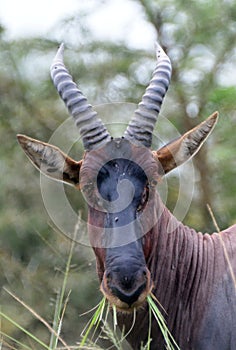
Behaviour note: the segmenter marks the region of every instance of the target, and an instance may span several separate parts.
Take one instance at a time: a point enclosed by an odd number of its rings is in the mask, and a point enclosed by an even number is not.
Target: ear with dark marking
[[[166,145],[157,151],[153,151],[153,155],[155,159],[161,163],[163,170],[165,174],[183,163],[188,160],[196,154],[199,150],[208,137],[217,121],[218,117],[218,112],[215,112],[203,122],[191,130],[187,132],[182,136]]]
[[[28,157],[36,168],[40,170],[43,174],[54,179],[68,183],[78,187],[79,183],[79,174],[80,168],[82,164],[82,160],[77,162],[72,159],[65,154],[58,148],[49,144],[33,139],[24,135],[17,135],[19,143]]]

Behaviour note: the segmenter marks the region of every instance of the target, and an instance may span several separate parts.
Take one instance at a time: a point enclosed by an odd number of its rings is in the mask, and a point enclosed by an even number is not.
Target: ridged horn
[[[51,76],[54,84],[56,88],[62,99],[66,105],[70,113],[74,119],[77,127],[79,128],[85,150],[89,151],[96,148],[100,147],[110,140],[110,136],[106,128],[100,119],[97,118],[97,113],[93,110],[92,106],[88,103],[87,99],[82,93],[74,82],[73,83],[72,77],[69,73],[64,64],[63,56],[64,50],[64,44],[61,44],[54,59],[50,69]]]
[[[151,80],[142,98],[142,100],[139,104],[137,109],[134,114],[124,134],[125,138],[137,144],[141,144],[147,147],[151,146],[153,130],[164,98],[170,83],[171,73],[172,69],[170,60],[159,44],[156,44],[157,65],[155,69]]]

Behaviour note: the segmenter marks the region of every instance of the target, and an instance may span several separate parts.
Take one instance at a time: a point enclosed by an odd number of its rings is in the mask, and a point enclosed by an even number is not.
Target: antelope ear
[[[42,172],[45,175],[56,180],[68,183],[78,187],[79,183],[79,176],[80,168],[82,164],[82,160],[77,162],[69,157],[65,154],[58,148],[49,144],[33,139],[24,135],[17,135],[19,143],[28,157],[36,168]]]
[[[157,151],[153,151],[153,155],[155,159],[161,163],[163,170],[165,174],[183,163],[188,160],[196,154],[199,150],[210,134],[213,128],[217,121],[218,117],[218,112],[215,112],[204,121],[191,130],[187,132],[182,136],[166,145]]]

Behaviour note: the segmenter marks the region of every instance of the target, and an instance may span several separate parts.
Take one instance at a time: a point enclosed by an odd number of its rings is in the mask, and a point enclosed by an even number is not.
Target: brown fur
[[[147,241],[151,238],[152,246],[147,257],[147,266],[150,270],[153,282],[153,293],[165,310],[164,314],[169,329],[175,338],[181,350],[215,349],[212,344],[216,342],[216,335],[213,331],[213,337],[206,348],[201,347],[201,340],[207,337],[208,331],[210,337],[211,331],[206,326],[212,304],[221,302],[218,294],[222,289],[222,284],[228,283],[228,288],[231,292],[229,304],[231,303],[230,308],[224,306],[226,318],[231,316],[230,312],[236,318],[236,291],[232,281],[220,237],[221,235],[227,250],[235,275],[236,273],[236,224],[219,234],[204,235],[189,228],[178,222],[156,196],[156,210],[162,209],[162,214],[155,226],[147,235]],[[147,342],[149,323],[147,305],[142,309],[138,309],[137,318],[134,328],[127,338],[134,349],[139,350],[142,342]],[[152,338],[151,349],[164,349],[164,341],[157,323],[152,321]],[[127,333],[131,326],[133,321],[132,316],[120,312],[119,317],[119,325],[125,325]],[[212,320],[212,324],[222,322],[220,312]],[[236,320],[234,320],[229,331],[233,334]],[[221,348],[234,350],[227,339],[227,348]],[[224,337],[222,324],[222,333],[218,337]],[[222,292],[222,304],[225,297]]]

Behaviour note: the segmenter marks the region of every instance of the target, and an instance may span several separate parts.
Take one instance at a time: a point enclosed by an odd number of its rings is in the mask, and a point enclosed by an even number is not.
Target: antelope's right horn
[[[172,68],[171,67],[171,63],[169,58],[160,46],[157,43],[157,48],[156,52],[157,58],[157,65],[155,69],[151,80],[145,92],[139,105],[124,134],[125,138],[138,144],[141,144],[147,147],[151,146],[153,130],[165,95],[169,86],[171,75]]]

